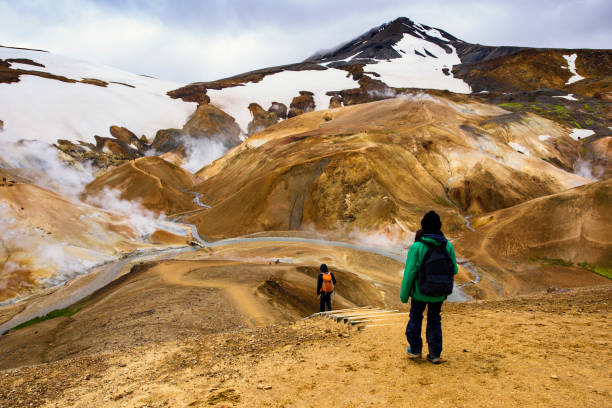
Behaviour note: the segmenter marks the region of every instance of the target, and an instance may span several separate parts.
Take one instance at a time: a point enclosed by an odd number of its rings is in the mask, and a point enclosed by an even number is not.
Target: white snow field
[[[583,139],[592,135],[595,134],[595,131],[587,129],[582,129],[574,128],[570,134],[568,135],[571,137],[575,140],[578,140]]]
[[[208,89],[207,93],[212,103],[233,117],[246,134],[248,123],[253,119],[248,108],[250,103],[257,103],[264,109],[268,109],[273,101],[285,104],[288,108],[293,98],[299,95],[299,91],[309,91],[314,93],[315,110],[328,109],[331,96],[325,95],[327,91],[339,90],[360,87],[351,77],[347,78],[347,72],[331,68],[324,71],[285,71],[264,77],[259,83],[248,83],[243,86],[232,87],[219,90]]]
[[[562,56],[566,59],[568,65],[567,68],[573,75],[566,83],[565,85],[568,85],[581,80],[585,78],[581,76],[577,73],[576,68],[576,64],[577,54],[573,53],[575,54],[570,55],[566,55]]]
[[[11,63],[12,68],[47,72],[77,80],[91,78],[110,82],[107,87],[78,83],[70,83],[29,75],[20,75],[20,82],[0,85],[0,119],[4,121],[4,130],[0,135],[0,140],[13,141],[24,139],[55,143],[57,139],[78,140],[94,142],[94,135],[109,136],[110,125],[125,126],[138,136],[145,135],[151,140],[158,129],[183,126],[198,104],[172,99],[165,93],[183,85],[134,74],[110,67],[45,52],[0,47],[0,59],[25,58],[43,64],[45,68],[25,64]],[[111,83],[111,81],[123,83],[134,87]]]

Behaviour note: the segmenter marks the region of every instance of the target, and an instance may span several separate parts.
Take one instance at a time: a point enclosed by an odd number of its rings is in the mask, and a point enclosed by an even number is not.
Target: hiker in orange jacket
[[[324,312],[326,305],[328,311],[332,311],[331,298],[336,282],[336,280],[332,272],[328,271],[328,268],[326,264],[321,264],[320,269],[321,273],[318,275],[317,286],[317,295],[320,295],[320,312]]]

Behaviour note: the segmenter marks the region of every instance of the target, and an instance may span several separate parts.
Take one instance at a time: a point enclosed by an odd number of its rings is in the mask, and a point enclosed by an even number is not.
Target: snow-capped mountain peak
[[[407,35],[432,43],[443,49],[448,53],[453,53],[453,48],[448,44],[462,41],[443,30],[416,23],[404,16],[397,19],[374,28],[348,42],[342,44],[329,50],[320,51],[305,60],[313,62],[327,62],[351,59],[355,61],[364,60],[385,60],[403,57],[395,48],[395,45]]]

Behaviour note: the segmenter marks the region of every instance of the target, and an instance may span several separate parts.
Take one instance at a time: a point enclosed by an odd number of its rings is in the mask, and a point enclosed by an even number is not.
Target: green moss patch
[[[499,104],[500,107],[514,109],[519,109],[523,108],[523,104],[515,102],[511,102],[509,103],[503,103]]]
[[[612,280],[612,268],[597,265],[593,265],[586,262],[583,262],[578,264],[578,266],[582,267],[582,268],[595,273]]]
[[[514,112],[531,112],[565,125],[580,129],[596,126],[610,126],[610,122],[606,115],[608,104],[592,101],[579,105],[569,104],[557,104],[542,102],[523,101],[519,102],[509,102],[499,103],[498,106]]]
[[[436,196],[433,201],[437,204],[440,205],[447,207],[452,207],[452,204],[445,198],[440,196]]]
[[[557,258],[538,258],[537,260],[542,263],[547,265],[560,266],[565,266],[567,267],[575,265],[572,262]]]
[[[70,306],[66,308],[54,310],[43,316],[34,318],[23,323],[13,328],[12,330],[16,330],[24,328],[38,323],[44,321],[52,319],[59,317],[68,317],[72,316],[81,310],[82,306]]]

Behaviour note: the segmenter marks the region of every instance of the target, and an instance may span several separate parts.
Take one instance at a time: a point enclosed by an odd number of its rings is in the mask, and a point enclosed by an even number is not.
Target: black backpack
[[[418,287],[420,292],[426,295],[434,297],[446,296],[451,294],[453,290],[454,276],[454,265],[449,255],[446,250],[446,245],[436,245],[422,240],[418,240],[422,243],[426,245],[428,249],[422,261],[418,274]]]

